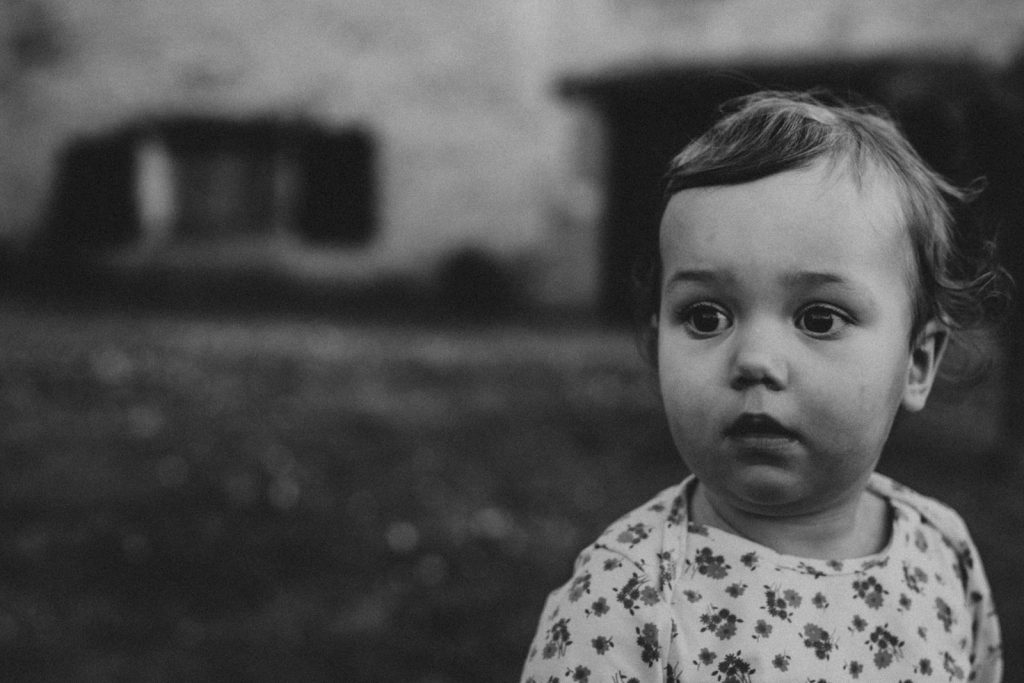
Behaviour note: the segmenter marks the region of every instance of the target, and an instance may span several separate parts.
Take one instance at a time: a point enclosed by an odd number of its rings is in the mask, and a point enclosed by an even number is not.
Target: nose
[[[756,326],[744,331],[735,337],[737,345],[730,373],[730,387],[741,390],[761,385],[770,390],[780,391],[786,388],[789,382],[789,370],[788,363],[780,344],[764,326]]]

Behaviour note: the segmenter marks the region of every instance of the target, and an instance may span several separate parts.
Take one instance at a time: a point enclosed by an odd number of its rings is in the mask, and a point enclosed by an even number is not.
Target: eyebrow
[[[788,285],[806,286],[809,287],[833,284],[842,285],[848,287],[853,287],[854,283],[847,278],[835,273],[829,272],[807,271],[798,271],[798,272],[786,274],[782,280]]]
[[[839,274],[826,271],[799,271],[783,275],[783,283],[788,286],[803,287],[807,288],[826,285],[838,285],[844,288],[857,289],[856,283]],[[736,278],[729,273],[708,269],[687,269],[675,271],[666,283],[666,287],[681,282],[710,283],[720,282],[729,283],[733,282]]]
[[[666,287],[679,282],[688,282],[705,283],[721,281],[731,282],[734,278],[730,275],[721,273],[717,271],[706,269],[691,269],[677,271],[667,280]]]

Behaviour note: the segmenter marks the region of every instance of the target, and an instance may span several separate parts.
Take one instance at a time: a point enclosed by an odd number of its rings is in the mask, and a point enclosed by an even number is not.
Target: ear
[[[938,321],[933,319],[929,321],[918,335],[911,350],[907,373],[907,380],[901,405],[908,411],[915,412],[924,408],[936,376],[937,371],[946,348],[948,339],[948,330]]]

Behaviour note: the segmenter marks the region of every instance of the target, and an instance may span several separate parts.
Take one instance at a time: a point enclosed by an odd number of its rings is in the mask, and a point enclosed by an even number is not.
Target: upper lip
[[[725,435],[729,437],[774,436],[789,438],[796,438],[796,433],[786,427],[770,415],[759,413],[745,413],[737,418],[725,431]]]

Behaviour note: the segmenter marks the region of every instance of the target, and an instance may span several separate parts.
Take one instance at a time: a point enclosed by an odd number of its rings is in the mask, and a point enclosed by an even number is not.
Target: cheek
[[[693,434],[701,429],[702,425],[708,424],[713,413],[717,392],[716,385],[706,367],[696,364],[686,364],[672,363],[671,359],[663,356],[659,365],[659,378],[660,390],[667,418],[674,432]]]
[[[702,368],[702,364],[678,344],[678,340],[670,339],[666,340],[664,336],[658,340],[658,380],[666,399],[683,400],[695,389],[699,391],[702,383],[702,375],[706,373]]]
[[[864,437],[873,440],[887,433],[902,396],[902,384],[895,371],[887,371],[876,367],[872,373],[846,373],[832,377],[830,381],[820,385],[814,396],[809,396],[805,405],[813,415],[811,420],[833,433]]]

